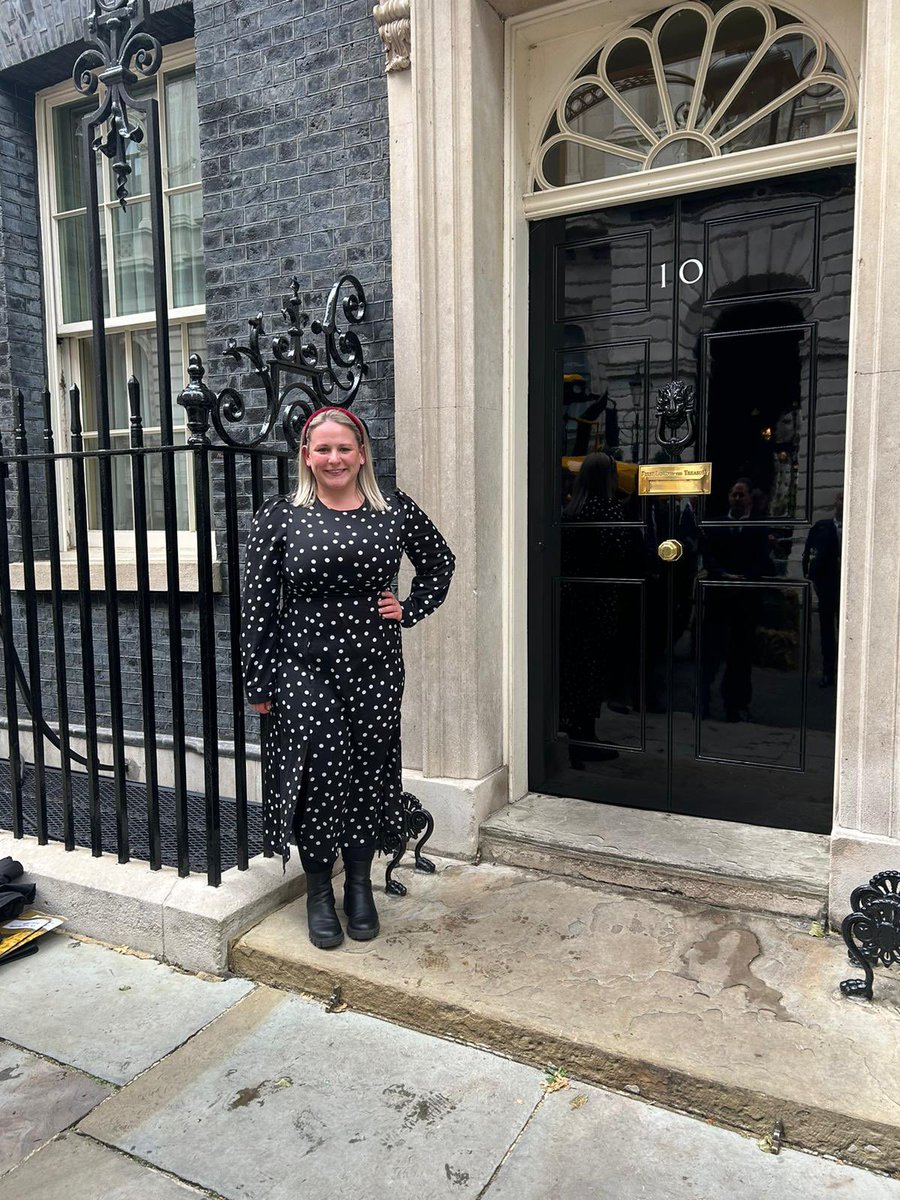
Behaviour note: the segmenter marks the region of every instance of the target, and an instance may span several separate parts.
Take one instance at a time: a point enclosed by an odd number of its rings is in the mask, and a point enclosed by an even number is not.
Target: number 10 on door
[[[682,261],[678,269],[678,276],[681,282],[687,285],[697,284],[701,279],[704,272],[704,265],[699,259],[692,258]],[[660,266],[660,282],[663,289],[669,287],[669,264],[663,262]]]

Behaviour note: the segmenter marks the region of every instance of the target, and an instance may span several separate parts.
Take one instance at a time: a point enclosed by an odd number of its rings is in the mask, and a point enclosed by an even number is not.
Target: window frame
[[[35,93],[35,126],[41,242],[41,260],[47,366],[57,452],[70,446],[68,387],[78,377],[77,340],[92,334],[92,321],[63,321],[59,234],[60,217],[79,209],[55,211],[54,135],[53,116],[55,108],[85,99],[69,79]],[[75,530],[71,462],[57,464],[61,557],[71,561],[75,555]],[[162,76],[197,65],[194,38],[165,46],[163,65],[155,79],[164,102],[160,103],[160,138],[164,149],[167,135]],[[173,290],[169,196],[196,191],[202,196],[202,182],[165,187],[163,204],[168,294],[171,299]],[[196,563],[197,551],[193,491],[187,471],[188,529],[178,529],[179,560]],[[155,314],[108,315],[104,324],[108,335],[156,328]],[[206,303],[168,308],[168,326],[205,323]],[[129,569],[135,561],[135,530],[118,528],[113,532],[117,557]],[[165,531],[147,530],[147,544],[151,560],[161,561],[165,554]],[[88,530],[89,551],[92,562],[102,559],[102,535],[99,529]],[[107,245],[111,246],[112,204],[102,201]],[[110,306],[114,308],[114,272],[110,261],[109,277]],[[174,393],[186,382],[172,380]],[[215,536],[213,532],[213,556],[216,560]]]

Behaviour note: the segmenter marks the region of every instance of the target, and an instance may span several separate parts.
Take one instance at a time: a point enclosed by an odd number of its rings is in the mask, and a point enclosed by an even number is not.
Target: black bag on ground
[[[22,864],[10,857],[0,860],[0,921],[10,920],[19,916],[26,906],[34,903],[36,884],[14,884],[14,880],[19,878],[25,872]]]

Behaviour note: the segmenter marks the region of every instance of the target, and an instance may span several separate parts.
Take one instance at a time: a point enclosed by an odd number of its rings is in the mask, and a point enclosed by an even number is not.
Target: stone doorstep
[[[480,849],[482,858],[500,864],[537,870],[581,881],[667,894],[743,911],[787,916],[805,920],[823,919],[828,896],[829,838],[820,835],[592,803],[576,799],[531,793],[494,814],[481,826]]]
[[[480,1046],[538,1067],[559,1064],[575,1077],[760,1137],[770,1135],[780,1119],[787,1144],[888,1173],[900,1173],[900,1101],[895,1088],[900,1054],[900,978],[878,971],[875,1004],[844,1000],[837,984],[852,971],[838,939],[810,937],[805,925],[788,919],[737,913],[693,902],[618,891],[491,864],[471,865],[442,860],[435,876],[402,873],[411,890],[406,898],[379,898],[383,932],[369,944],[348,942],[333,951],[317,950],[307,941],[303,901],[296,901],[268,917],[233,945],[230,961],[235,972],[258,982],[325,998],[336,994],[351,1008],[445,1038]]]
[[[9,832],[0,830],[0,858],[8,856],[21,861],[26,870],[23,881],[37,883],[36,908],[66,918],[65,931],[83,934],[112,945],[124,945],[185,969],[220,974],[227,969],[229,943],[261,919],[302,892],[303,878],[295,854],[283,874],[280,860],[254,857],[247,872],[234,868],[223,873],[220,887],[209,887],[204,873],[181,878],[174,867],[151,871],[147,863],[135,860],[120,865],[112,853],[95,858],[85,847],[67,851],[58,841],[41,846],[33,836],[15,840]]]

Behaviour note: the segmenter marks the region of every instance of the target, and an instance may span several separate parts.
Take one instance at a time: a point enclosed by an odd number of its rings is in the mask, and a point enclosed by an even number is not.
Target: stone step
[[[490,862],[533,869],[590,883],[598,883],[673,895],[740,910],[790,916],[808,920],[822,919],[827,904],[829,839],[820,835],[592,803],[580,800],[532,793],[490,817],[481,827],[480,856]]]
[[[401,873],[410,888],[406,898],[380,896],[382,935],[368,943],[347,942],[332,951],[317,950],[308,942],[302,898],[266,918],[232,947],[232,967],[238,974],[274,986],[310,993],[425,1032],[484,1047],[542,1068],[555,1063],[573,1076],[764,1137],[781,1121],[787,1144],[835,1156],[850,1163],[889,1172],[900,1171],[900,1096],[895,1085],[900,1052],[900,977],[878,971],[874,1004],[843,999],[837,985],[852,972],[842,943],[836,938],[810,936],[807,925],[787,918],[745,914],[690,901],[578,884],[558,877],[494,864],[463,864],[439,860],[436,875]]]

